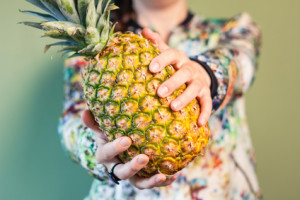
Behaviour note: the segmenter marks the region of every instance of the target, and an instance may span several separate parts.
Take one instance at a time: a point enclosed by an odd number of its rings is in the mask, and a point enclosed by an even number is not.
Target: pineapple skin
[[[205,148],[209,140],[209,128],[207,123],[205,126],[198,127],[197,121],[200,111],[199,102],[195,99],[184,108],[179,111],[175,112],[170,109],[170,103],[186,89],[186,84],[176,90],[173,94],[166,98],[161,98],[157,96],[156,92],[159,86],[176,71],[172,66],[165,67],[161,72],[153,74],[149,70],[149,65],[152,59],[160,53],[157,47],[148,40],[139,35],[130,33],[118,34],[110,40],[106,48],[96,56],[84,70],[82,74],[83,80],[84,95],[89,108],[92,112],[100,128],[105,134],[110,142],[122,136],[127,136],[131,138],[132,144],[128,150],[120,154],[119,158],[125,163],[131,160],[138,154],[146,154],[149,158],[148,164],[136,174],[143,177],[150,177],[158,173],[162,173],[166,175],[172,175],[185,167],[197,156],[204,153]]]

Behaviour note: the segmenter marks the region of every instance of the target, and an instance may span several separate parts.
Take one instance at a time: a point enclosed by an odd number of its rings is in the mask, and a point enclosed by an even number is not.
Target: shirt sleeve
[[[213,73],[217,81],[216,91],[213,97],[213,112],[220,110],[226,106],[229,102],[242,95],[249,89],[253,82],[257,68],[257,59],[259,54],[259,50],[261,42],[261,36],[259,28],[255,24],[248,13],[243,13],[230,19],[224,20],[220,20],[217,24],[215,21],[211,23],[216,23],[217,28],[220,33],[220,38],[218,43],[215,48],[209,49],[194,58],[204,65],[207,65]]]
[[[83,91],[80,84],[81,78],[80,70],[87,64],[81,56],[76,58],[72,58],[66,61],[64,71],[64,93],[64,111],[59,121],[58,130],[62,146],[66,154],[74,161],[79,164],[87,170],[89,174],[101,181],[105,181],[109,179],[106,174],[106,170],[105,166],[97,162],[95,155],[97,147],[95,140],[95,136],[93,132],[88,128],[84,125],[81,119],[81,114],[86,108],[87,110],[87,105],[83,97]]]

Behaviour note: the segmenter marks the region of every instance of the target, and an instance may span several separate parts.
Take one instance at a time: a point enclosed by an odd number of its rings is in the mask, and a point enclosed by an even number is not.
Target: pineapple
[[[22,11],[42,18],[47,21],[41,23],[27,22],[22,22],[27,25],[44,30],[44,36],[64,40],[47,46],[45,50],[56,45],[64,45],[62,51],[72,56],[84,56],[89,64],[82,71],[82,83],[85,99],[97,122],[110,141],[123,136],[131,137],[132,145],[128,150],[118,156],[124,163],[129,161],[139,154],[146,154],[149,158],[149,162],[146,167],[139,171],[138,176],[149,177],[160,172],[166,175],[171,175],[182,169],[197,156],[203,152],[209,140],[209,130],[208,125],[200,127],[196,123],[201,109],[196,98],[180,111],[175,112],[170,109],[170,103],[185,90],[187,85],[183,85],[167,98],[159,98],[156,93],[159,86],[176,71],[172,66],[168,66],[159,73],[152,74],[148,68],[152,59],[160,53],[157,46],[141,36],[130,32],[126,33],[114,33],[114,26],[109,21],[110,11],[118,8],[109,0],[26,0],[47,12],[46,14],[30,11]]]

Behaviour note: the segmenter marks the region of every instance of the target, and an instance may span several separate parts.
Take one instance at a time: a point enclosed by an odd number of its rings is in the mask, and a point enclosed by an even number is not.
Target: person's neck
[[[153,28],[162,36],[163,40],[167,42],[171,31],[178,25],[187,17],[188,13],[188,9],[185,0],[181,0],[171,1],[168,3],[161,3],[165,1],[157,0],[133,0],[133,4],[136,15],[136,19],[137,23],[144,27],[148,27]]]

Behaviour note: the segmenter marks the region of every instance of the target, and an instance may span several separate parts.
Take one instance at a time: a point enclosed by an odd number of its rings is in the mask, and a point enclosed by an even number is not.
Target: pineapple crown
[[[40,29],[44,31],[44,36],[63,40],[55,43],[45,46],[45,53],[51,46],[65,46],[61,51],[69,55],[95,56],[105,48],[108,42],[114,35],[114,29],[115,25],[112,25],[110,21],[110,11],[119,8],[110,0],[25,0],[28,2],[36,6],[46,12],[46,14],[32,11],[19,11],[21,12],[42,18],[44,21],[39,23],[33,22],[20,22],[23,24]]]

